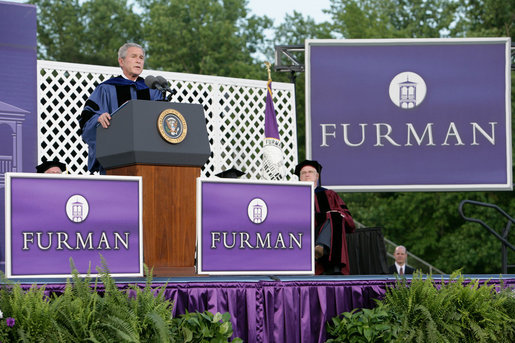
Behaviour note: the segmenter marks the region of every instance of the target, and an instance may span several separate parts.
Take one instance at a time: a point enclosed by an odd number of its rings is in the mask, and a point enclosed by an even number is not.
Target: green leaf
[[[214,315],[212,322],[218,322],[222,320],[222,314],[218,312]]]
[[[182,330],[183,332],[184,342],[191,342],[193,338],[193,334],[192,331],[185,327],[183,327]]]

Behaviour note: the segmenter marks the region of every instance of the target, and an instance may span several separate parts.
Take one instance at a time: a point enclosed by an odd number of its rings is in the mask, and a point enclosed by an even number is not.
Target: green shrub
[[[344,342],[354,343],[363,342],[392,342],[397,336],[398,328],[389,323],[389,314],[381,305],[371,310],[369,309],[355,309],[350,312],[342,313],[341,317],[332,318],[332,323],[328,323],[327,328],[327,333],[332,337],[325,342],[329,343]]]
[[[506,286],[505,288],[503,283],[501,283],[502,290],[496,295],[503,298],[504,298],[503,305],[504,309],[511,319],[515,319],[515,289],[507,287]]]
[[[98,270],[101,282],[104,286],[104,292],[98,292],[98,279],[95,280],[93,288],[91,285],[91,277],[80,278],[74,268],[72,281],[68,281],[64,293],[54,298],[52,305],[55,311],[55,318],[59,340],[63,342],[79,342],[83,341],[104,342],[163,342],[171,340],[171,332],[173,303],[164,298],[165,285],[156,290],[151,287],[152,277],[146,268],[147,276],[146,287],[142,290],[136,285],[129,286],[135,296],[128,296],[127,291],[120,290],[116,285],[115,281],[109,274],[107,267],[103,261],[103,267]]]
[[[188,312],[174,319],[174,330],[176,342],[190,342],[195,343],[206,342],[217,343],[228,342],[233,333],[232,325],[230,321],[231,317],[229,313],[220,314],[220,313],[213,314],[207,311],[201,313],[197,312],[193,313]],[[236,338],[231,342],[238,343],[242,342],[241,338]]]
[[[334,336],[327,342],[478,342],[515,342],[515,293],[511,288],[497,292],[494,285],[489,286],[486,281],[481,287],[478,280],[467,280],[457,271],[448,281],[434,281],[430,275],[424,279],[420,273],[415,273],[410,283],[405,279],[398,279],[395,286],[387,289],[384,299],[378,302],[378,307],[373,310],[354,311],[342,314],[343,318],[333,318],[333,324],[328,324],[328,333]]]
[[[105,262],[98,270],[100,276],[94,280],[89,276],[80,277],[71,260],[72,272],[72,279],[67,281],[64,291],[59,295],[45,296],[45,286],[38,287],[34,285],[28,290],[23,290],[19,284],[14,284],[3,278],[3,284],[0,290],[0,342],[110,342],[227,342],[233,333],[229,314],[189,313],[178,318],[172,318],[173,303],[165,298],[166,284],[157,288],[152,286],[152,275],[145,266],[146,277],[146,286],[142,289],[137,285],[130,285],[127,290],[120,290],[110,275]],[[104,291],[99,291],[99,284],[104,285]],[[241,342],[239,337],[232,342]]]
[[[421,273],[415,273],[409,285],[405,279],[398,278],[395,288],[388,288],[383,303],[393,316],[400,327],[400,337],[402,342],[460,342],[462,338],[460,325],[458,322],[458,315],[455,309],[455,305],[449,297],[442,296],[439,291],[445,287],[440,284],[440,290],[436,287],[431,277],[423,279]]]
[[[0,293],[0,309],[2,313],[0,317],[0,342],[16,342],[19,338],[26,342],[46,342],[45,337],[52,337],[55,330],[55,324],[52,317],[52,309],[48,298],[44,295],[45,291],[45,287],[39,287],[33,286],[27,291],[23,290],[20,285],[9,285],[3,284]]]
[[[480,287],[478,280],[467,280],[457,271],[446,281],[436,282],[429,276],[424,280],[419,272],[414,274],[411,284],[407,285],[405,280],[398,280],[395,288],[388,289],[383,304],[394,314],[401,327],[399,336],[402,342],[512,342],[515,326],[515,318],[509,315],[505,307],[507,296],[500,295],[495,290],[494,285],[488,286],[487,281]]]

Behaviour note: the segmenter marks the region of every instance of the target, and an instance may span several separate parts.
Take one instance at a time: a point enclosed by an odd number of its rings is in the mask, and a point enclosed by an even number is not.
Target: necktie
[[[403,267],[400,267],[399,273],[401,276],[404,275]]]

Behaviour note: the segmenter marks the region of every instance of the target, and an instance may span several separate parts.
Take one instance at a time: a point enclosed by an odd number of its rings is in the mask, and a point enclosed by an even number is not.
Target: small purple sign
[[[290,182],[234,180],[215,180],[199,178],[197,184],[197,234],[198,258],[197,265],[199,274],[253,274],[257,275],[268,274],[314,274],[313,241],[313,183],[302,182],[294,183]]]
[[[6,277],[61,277],[71,275],[70,258],[80,274],[98,275],[96,268],[101,266],[101,255],[105,260],[112,276],[143,276],[141,201],[141,177],[79,176],[47,174],[6,173]]]
[[[339,191],[376,191],[509,190],[513,188],[512,160],[510,72],[510,38],[484,38],[480,39],[398,39],[370,40],[306,40],[306,86],[307,96],[306,119],[307,158],[318,160],[324,167],[324,186]]]

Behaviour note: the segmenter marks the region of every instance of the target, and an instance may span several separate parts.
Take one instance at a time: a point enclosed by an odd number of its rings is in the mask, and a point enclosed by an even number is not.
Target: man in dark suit
[[[407,256],[407,251],[405,247],[403,246],[397,246],[394,252],[395,264],[390,266],[389,268],[389,272],[390,274],[394,274],[396,273],[402,276],[406,274],[412,274],[415,270],[411,267],[406,264]]]

